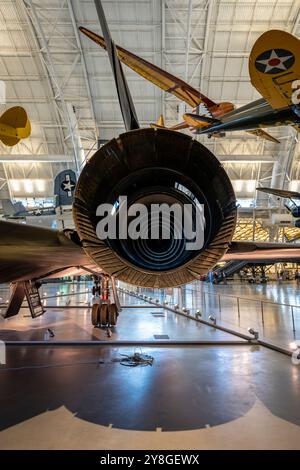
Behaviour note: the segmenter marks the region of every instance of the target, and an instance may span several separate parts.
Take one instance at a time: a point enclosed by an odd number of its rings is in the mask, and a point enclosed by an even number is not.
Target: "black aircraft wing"
[[[0,221],[0,282],[5,283],[40,279],[60,275],[64,272],[70,273],[73,267],[83,270],[87,268],[88,272],[101,272],[100,268],[91,263],[90,259],[85,253],[75,231],[67,231],[63,232],[27,225]],[[117,89],[120,104],[126,130],[130,130],[139,128],[138,122],[129,89],[113,42],[110,35],[100,0],[95,0],[96,7],[106,44]]]
[[[67,232],[68,236],[63,232],[27,225],[16,223],[0,221],[0,283],[38,279],[53,276],[54,273],[58,273],[72,267],[80,267],[91,266],[91,261],[85,253],[76,238],[76,232],[71,231]]]
[[[253,264],[263,262],[275,263],[276,262],[300,262],[300,244],[266,242],[244,241],[234,241],[230,243],[228,251],[223,257],[221,261],[229,261],[234,260],[241,261],[243,260]]]

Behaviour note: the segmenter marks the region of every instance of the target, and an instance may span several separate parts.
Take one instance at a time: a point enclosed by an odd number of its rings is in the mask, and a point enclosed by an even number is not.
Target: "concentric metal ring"
[[[228,177],[218,160],[200,143],[183,134],[161,129],[141,129],[123,134],[118,139],[114,139],[97,151],[82,171],[77,186],[74,207],[74,218],[79,235],[86,253],[106,272],[130,283],[142,286],[162,287],[179,285],[193,280],[213,267],[226,251],[234,231],[236,219],[236,205],[234,193]],[[131,202],[155,193],[158,186],[160,190],[158,199],[162,201],[167,197],[178,197],[179,202],[186,200],[196,200],[203,204],[206,222],[204,246],[201,250],[189,253],[182,249],[183,244],[172,241],[159,251],[154,242],[140,239],[133,249],[132,242],[123,247],[119,240],[99,240],[96,234],[97,219],[96,210],[99,205],[108,202],[113,204],[122,195],[126,195]],[[181,187],[187,189],[179,196],[176,192]]]

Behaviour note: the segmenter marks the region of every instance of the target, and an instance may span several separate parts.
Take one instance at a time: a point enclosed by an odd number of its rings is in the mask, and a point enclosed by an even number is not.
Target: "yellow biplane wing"
[[[116,46],[119,59],[126,65],[143,77],[163,90],[172,94],[189,105],[195,107],[202,103],[209,108],[217,105],[214,102],[182,80],[165,71],[151,63],[126,50],[119,46]],[[91,31],[83,27],[79,27],[80,31],[104,49],[106,49],[105,41],[102,37]]]
[[[9,146],[13,146],[20,142],[20,140],[29,137],[31,132],[31,125],[26,112],[25,109],[19,106],[15,106],[6,110],[0,118],[0,139],[5,145]]]
[[[298,86],[294,82],[300,79],[300,41],[293,35],[284,31],[276,30],[271,30],[261,35],[255,43],[252,49],[249,60],[249,72],[252,84],[265,99],[266,99],[273,109],[280,109],[293,105],[292,96]]]

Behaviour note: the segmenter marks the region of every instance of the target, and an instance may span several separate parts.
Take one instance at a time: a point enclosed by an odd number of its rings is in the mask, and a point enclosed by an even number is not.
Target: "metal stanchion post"
[[[262,321],[262,325],[264,325],[264,312],[263,301],[261,301],[261,313]]]
[[[181,310],[183,306],[183,299],[182,290],[182,286],[179,286],[178,289],[178,301],[179,309]]]
[[[295,326],[294,313],[293,306],[291,306],[292,320],[293,328],[293,332],[294,332],[296,331]]]

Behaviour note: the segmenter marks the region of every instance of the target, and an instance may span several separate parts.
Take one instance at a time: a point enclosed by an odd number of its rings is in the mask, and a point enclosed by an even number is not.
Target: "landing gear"
[[[108,321],[111,326],[116,326],[117,322],[118,312],[117,307],[115,303],[113,303],[109,305],[109,316]]]
[[[119,313],[116,304],[105,301],[100,301],[100,303],[95,303],[92,308],[91,317],[92,325],[95,327],[100,327],[108,329],[117,325],[117,321]],[[110,337],[111,335],[111,331],[108,335]]]
[[[94,283],[92,288],[92,292],[93,296],[100,296],[101,294],[100,280],[98,276],[94,275],[93,277],[93,281]]]
[[[108,326],[106,330],[107,337],[111,337],[112,336],[112,332],[110,328]]]
[[[93,288],[93,292],[97,291],[98,295],[95,295],[95,302],[92,308],[91,317],[92,326],[96,327],[105,328],[108,337],[112,336],[111,326],[112,327],[116,326],[119,313],[121,310],[118,296],[114,278],[106,275],[101,275],[101,286],[99,278],[94,279],[95,284]],[[114,302],[111,302],[110,297],[110,280],[112,285],[112,291]],[[101,291],[101,296],[99,299],[99,294]]]
[[[106,303],[102,303],[99,305],[100,317],[100,326],[104,326],[107,325],[108,321],[108,304]]]
[[[93,326],[97,326],[99,323],[99,304],[95,304],[92,306],[91,321]]]

